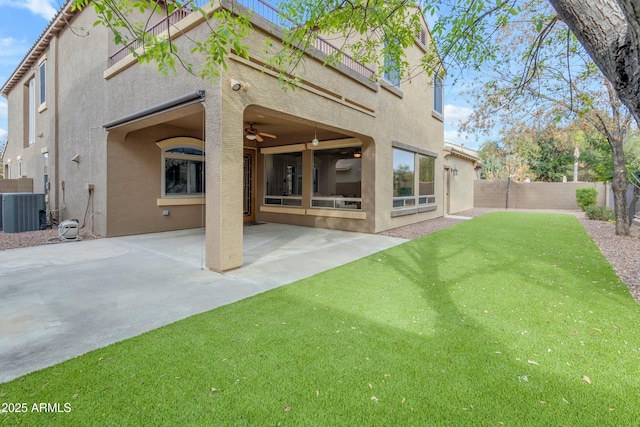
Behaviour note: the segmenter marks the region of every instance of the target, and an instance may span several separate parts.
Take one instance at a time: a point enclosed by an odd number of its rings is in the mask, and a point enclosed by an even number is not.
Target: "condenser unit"
[[[41,225],[41,211],[45,211],[45,194],[23,193],[4,193],[2,196],[2,224],[4,233],[14,233],[39,230]]]
[[[0,231],[4,230],[3,229],[2,218],[2,207],[3,197],[3,193],[0,193]]]

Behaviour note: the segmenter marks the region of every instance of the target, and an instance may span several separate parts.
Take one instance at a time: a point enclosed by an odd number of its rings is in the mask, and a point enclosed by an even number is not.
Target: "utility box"
[[[23,193],[4,193],[2,196],[2,230],[6,233],[14,233],[40,230],[41,224],[41,212],[45,211],[45,194]]]

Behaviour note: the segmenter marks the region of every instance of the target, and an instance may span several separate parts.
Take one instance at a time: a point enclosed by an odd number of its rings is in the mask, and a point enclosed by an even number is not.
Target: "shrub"
[[[585,210],[586,216],[588,219],[593,220],[615,222],[615,212],[613,208],[609,207],[597,206],[593,205],[591,206],[587,206]]]
[[[578,205],[582,210],[586,212],[586,208],[590,206],[595,206],[597,202],[597,190],[592,187],[587,188],[580,188],[576,190],[576,200]]]

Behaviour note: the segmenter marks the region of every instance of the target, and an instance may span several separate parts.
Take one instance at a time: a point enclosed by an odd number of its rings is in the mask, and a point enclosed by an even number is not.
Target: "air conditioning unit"
[[[0,231],[4,230],[3,229],[2,220],[2,209],[3,193],[0,193]]]
[[[41,215],[41,211],[45,211],[45,194],[23,193],[4,193],[2,196],[2,228],[5,233],[14,233],[40,230]]]

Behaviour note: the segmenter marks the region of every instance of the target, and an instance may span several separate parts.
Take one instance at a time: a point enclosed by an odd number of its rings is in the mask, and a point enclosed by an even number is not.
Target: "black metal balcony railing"
[[[314,44],[314,48],[318,51],[326,55],[337,55],[344,66],[352,70],[370,80],[374,75],[375,71],[363,64],[357,61],[352,57],[321,37],[316,37]],[[268,21],[282,28],[289,29],[293,27],[294,23],[286,18],[274,7],[263,0],[235,0],[241,5],[251,10],[258,15]],[[156,36],[168,30],[169,26],[175,24],[194,11],[186,5],[183,9],[178,9],[168,16],[164,18],[149,29],[148,33]],[[123,47],[110,56],[110,66],[124,58],[132,51],[143,45],[140,41],[134,41]],[[208,0],[194,0],[191,4],[201,7],[210,1]]]

